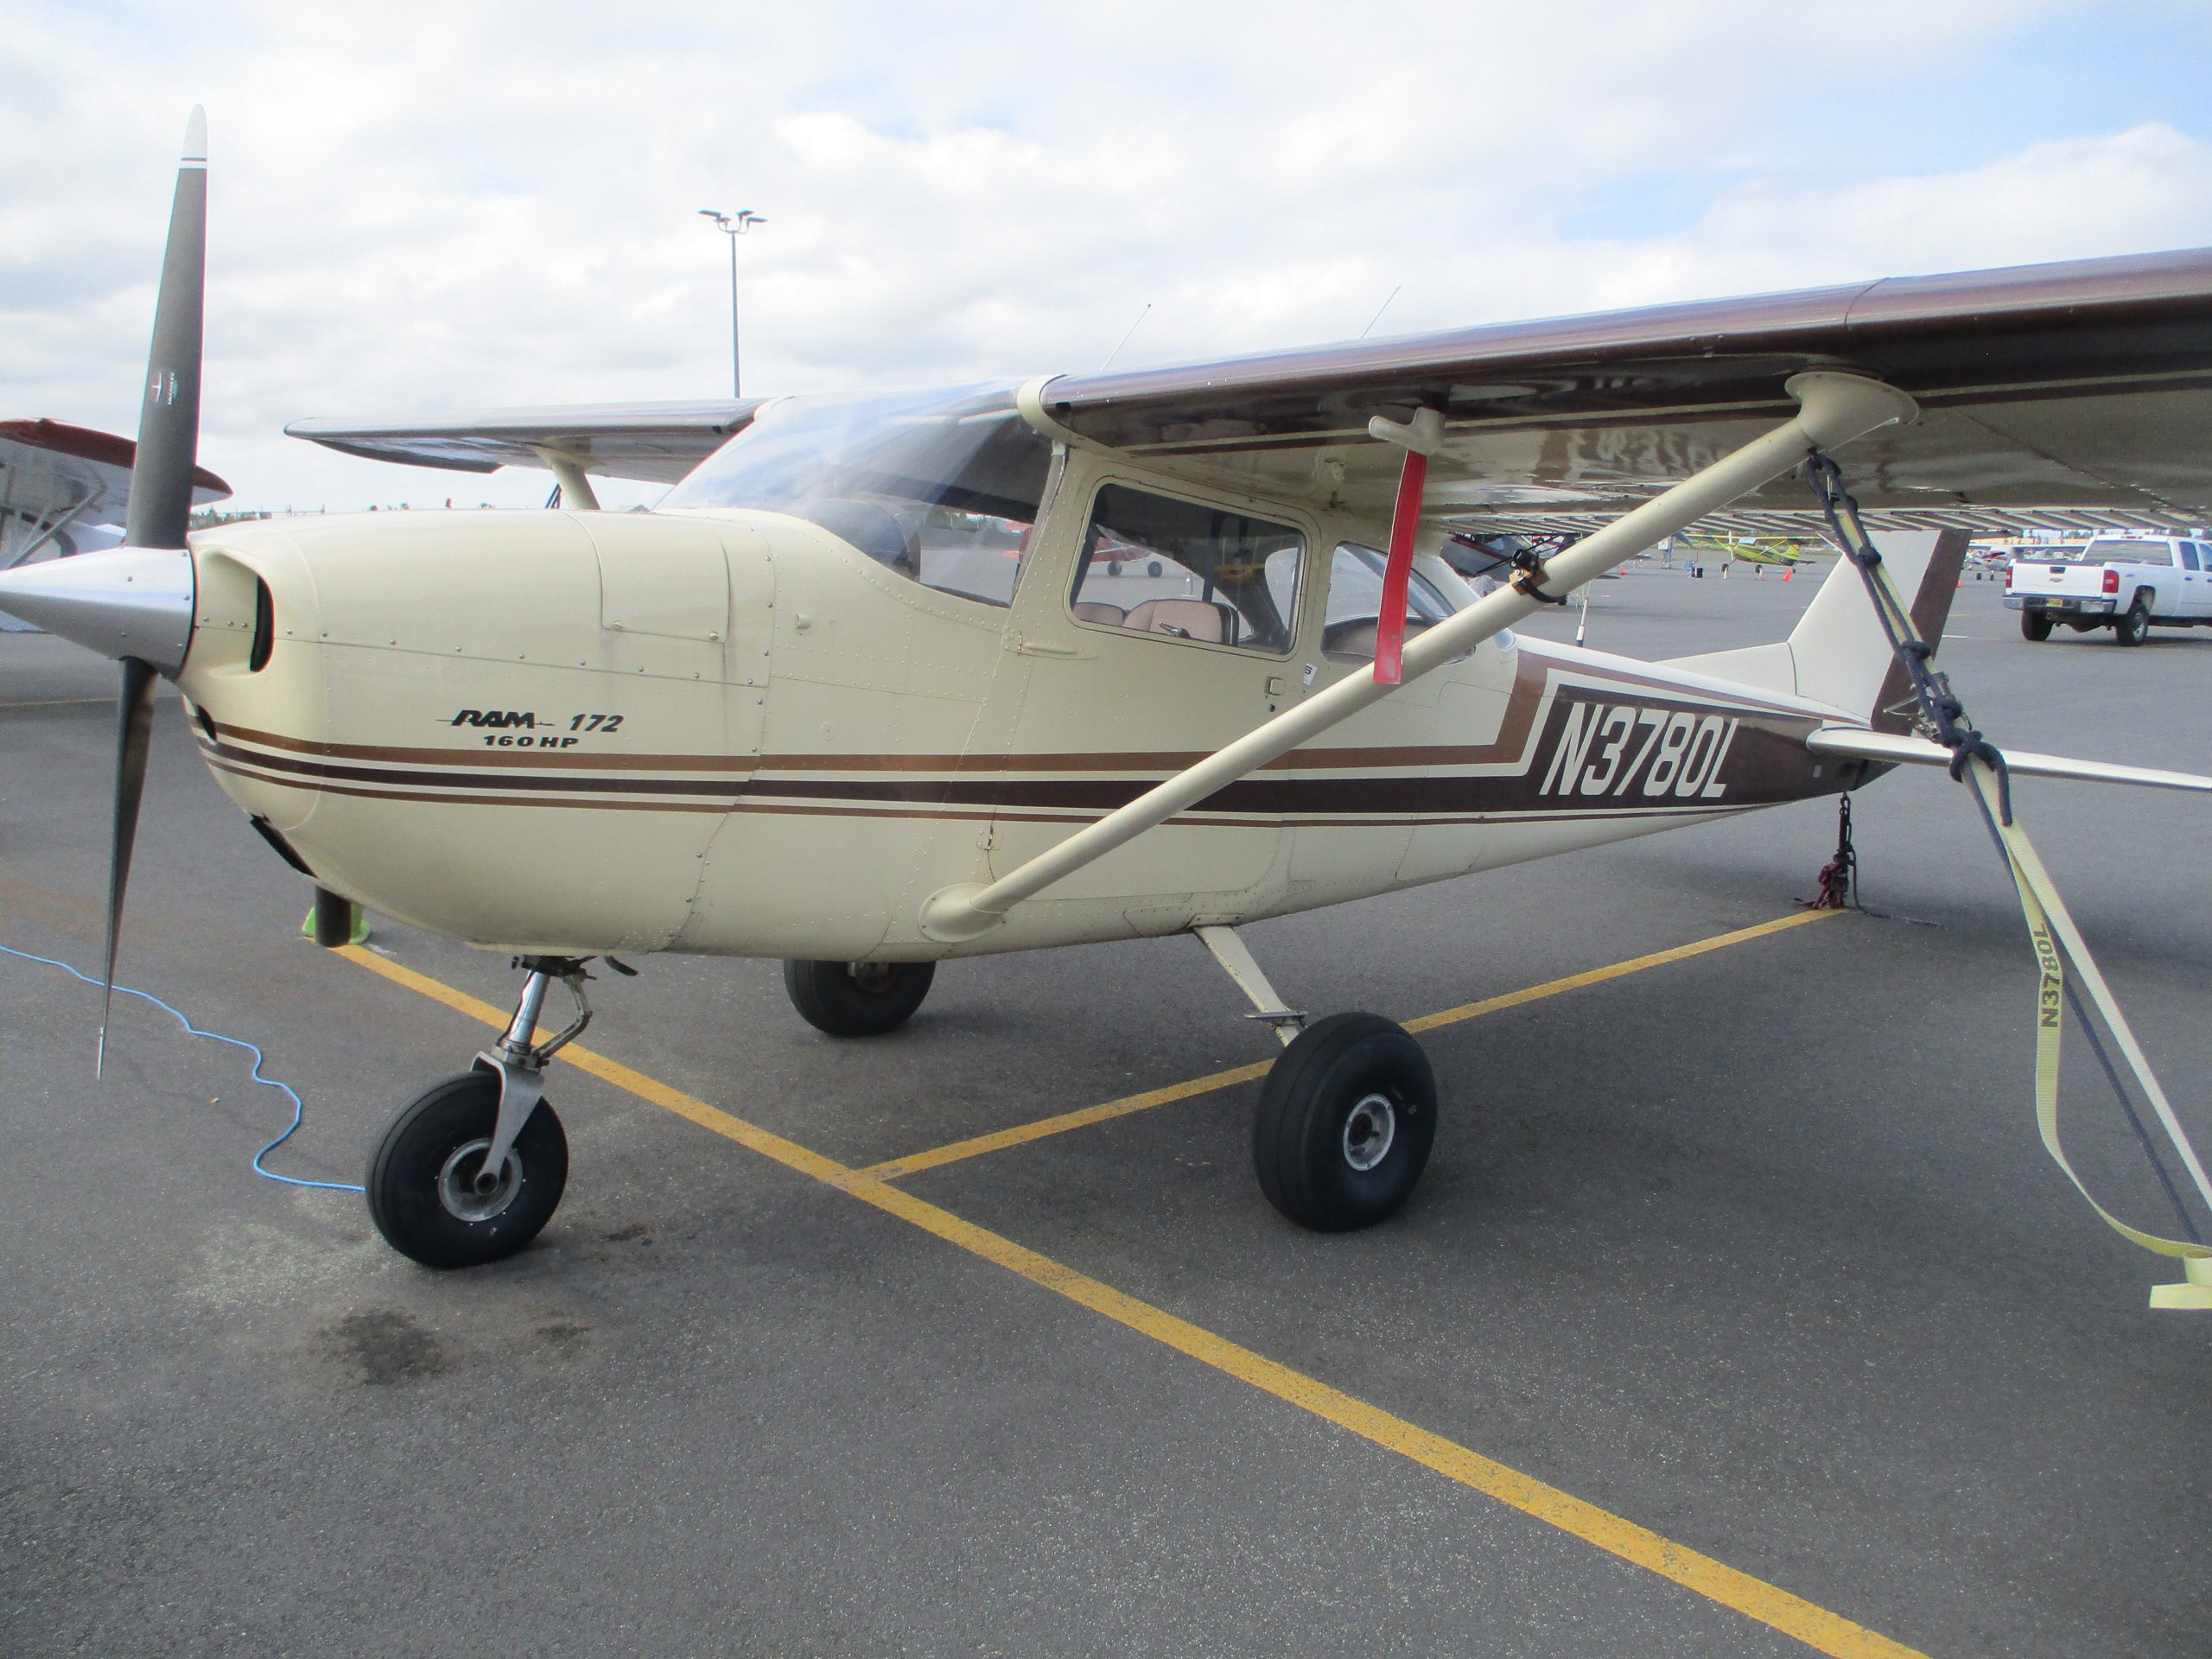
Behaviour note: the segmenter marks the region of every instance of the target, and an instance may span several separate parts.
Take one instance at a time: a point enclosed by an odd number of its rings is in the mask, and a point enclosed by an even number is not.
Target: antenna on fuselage
[[[1100,372],[1103,372],[1127,344],[1152,308],[1151,302],[1147,302],[1102,365]]]

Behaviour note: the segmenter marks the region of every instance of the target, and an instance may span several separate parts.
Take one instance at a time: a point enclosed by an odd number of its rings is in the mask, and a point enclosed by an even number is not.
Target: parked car
[[[2118,644],[2141,645],[2152,626],[2200,626],[2212,624],[2212,543],[2180,537],[2132,536],[2018,550],[2006,577],[2005,605],[2020,612],[2022,636],[2031,642],[2044,641],[2059,623],[2081,632],[2109,626]]]

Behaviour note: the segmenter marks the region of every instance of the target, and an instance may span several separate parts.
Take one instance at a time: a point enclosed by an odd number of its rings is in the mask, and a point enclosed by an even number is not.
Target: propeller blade
[[[188,119],[177,178],[156,308],[126,518],[125,543],[133,550],[186,549],[196,457],[203,333],[207,143],[205,111],[195,105]],[[102,1076],[121,920],[145,779],[159,670],[155,663],[128,651],[120,654],[122,672],[103,976],[104,1001],[96,1058],[96,1077]],[[118,610],[115,594],[101,594],[92,609]],[[136,586],[137,569],[118,573],[125,585]],[[182,663],[181,647],[164,666],[172,671]],[[158,595],[161,607],[174,609],[174,594]],[[184,587],[190,588],[190,561],[186,554]],[[190,611],[182,619],[188,643]]]
[[[201,373],[206,214],[207,130],[204,110],[195,105],[188,119],[177,178],[153,333],[126,518],[125,543],[135,548],[184,548],[192,501]]]
[[[104,1001],[96,1060],[96,1077],[104,1075],[105,1045],[111,1010],[119,931],[150,745],[150,729],[159,679],[153,667],[137,658],[124,657],[119,703],[118,744],[112,823],[103,980]]]

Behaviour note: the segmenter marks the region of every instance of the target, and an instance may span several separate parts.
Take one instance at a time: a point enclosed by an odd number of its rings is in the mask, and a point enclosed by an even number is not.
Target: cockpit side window
[[[1098,491],[1078,563],[1070,606],[1077,621],[1173,639],[1282,655],[1294,638],[1297,581],[1305,541],[1300,530],[1227,510],[1109,483]]]
[[[1322,651],[1330,656],[1364,661],[1373,659],[1387,559],[1382,551],[1352,542],[1338,543],[1332,558],[1322,638]],[[1408,573],[1407,637],[1412,637],[1454,612],[1454,602],[1417,567]]]

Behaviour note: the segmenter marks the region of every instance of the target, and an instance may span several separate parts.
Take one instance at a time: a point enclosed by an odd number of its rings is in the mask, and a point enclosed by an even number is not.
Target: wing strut
[[[1799,465],[1809,454],[1911,416],[1916,407],[1907,395],[1881,383],[1848,373],[1819,371],[1793,375],[1785,387],[1801,405],[1797,415],[1536,567],[1528,585],[1539,593],[1503,587],[1427,630],[1403,646],[1403,680],[1409,682],[1459,656],[1537,610],[1543,602],[1541,590],[1568,592],[1734,499]],[[925,936],[945,944],[973,939],[992,929],[1016,905],[1390,694],[1396,687],[1371,671],[1347,676],[988,885],[968,882],[940,890],[924,903],[918,921]]]

